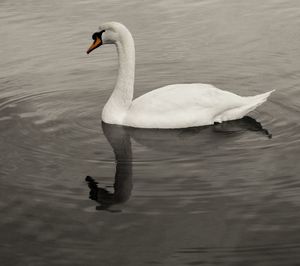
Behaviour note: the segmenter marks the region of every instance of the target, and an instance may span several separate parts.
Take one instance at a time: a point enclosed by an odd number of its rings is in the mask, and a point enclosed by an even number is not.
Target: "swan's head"
[[[93,42],[87,51],[87,54],[91,53],[90,52],[104,44],[114,44],[119,42],[123,42],[125,38],[129,35],[131,38],[131,35],[129,31],[125,26],[120,23],[116,22],[110,22],[102,24],[99,28],[99,31],[94,33],[92,36]]]

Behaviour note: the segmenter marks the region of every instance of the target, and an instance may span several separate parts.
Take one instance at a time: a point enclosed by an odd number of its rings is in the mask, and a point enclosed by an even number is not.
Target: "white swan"
[[[125,26],[116,22],[111,22],[103,24],[99,28],[99,32],[94,33],[92,37],[94,41],[86,53],[88,53],[103,44],[116,44],[119,60],[119,68],[117,81],[113,92],[108,101],[105,105],[102,112],[102,120],[107,123],[142,128],[183,128],[215,124],[213,122],[219,122],[241,118],[267,100],[268,97],[273,91],[258,95],[249,97],[242,97],[232,93],[218,89],[212,85],[204,84],[178,84],[170,85],[156,89],[133,100],[135,61],[135,53],[134,42],[131,34]]]

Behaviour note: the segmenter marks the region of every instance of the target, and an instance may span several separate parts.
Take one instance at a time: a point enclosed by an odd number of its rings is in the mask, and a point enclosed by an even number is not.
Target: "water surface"
[[[247,1],[176,1],[42,1],[31,0],[27,1],[0,1],[1,38],[0,63],[0,211],[0,265],[31,265],[179,265],[297,265],[300,260],[300,192],[299,167],[300,55],[300,4],[293,0]],[[136,72],[135,97],[166,84],[190,82],[211,83],[218,87],[243,95],[252,95],[276,89],[268,102],[244,119],[214,126],[179,130],[141,130],[102,124],[100,118],[101,110],[113,88],[117,72],[117,57],[114,47],[104,46],[87,56],[85,52],[91,41],[91,36],[101,23],[114,20],[124,23],[131,30],[136,42]]]

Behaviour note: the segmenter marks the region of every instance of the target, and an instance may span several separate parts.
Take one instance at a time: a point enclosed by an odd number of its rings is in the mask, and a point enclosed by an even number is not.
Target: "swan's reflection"
[[[114,193],[109,192],[106,188],[99,187],[92,177],[88,176],[87,175],[86,180],[90,189],[90,199],[91,199],[101,204],[95,208],[98,210],[105,210],[113,212],[118,212],[109,208],[113,205],[118,204],[126,202],[129,198],[131,194],[132,186],[132,155],[130,137],[125,127],[107,124],[103,122],[102,124],[102,128],[105,136],[112,147],[115,155],[116,162],[116,166],[114,188]]]
[[[272,135],[267,130],[263,128],[261,124],[251,117],[246,116],[242,119],[224,122],[210,126],[181,129],[142,129],[113,125],[102,122],[102,128],[105,136],[112,147],[115,155],[116,163],[115,181],[113,186],[114,192],[110,192],[105,188],[99,187],[97,182],[91,177],[87,175],[86,180],[90,189],[90,198],[101,205],[96,207],[97,210],[105,210],[113,212],[118,212],[118,210],[112,210],[110,207],[114,205],[126,202],[130,197],[133,185],[132,178],[132,158],[131,139],[149,148],[166,152],[199,152],[199,148],[203,148],[203,145],[209,143],[210,150],[214,146],[227,141],[231,141],[231,137],[235,136],[235,134],[240,134],[246,131],[255,131],[264,134],[270,139]]]

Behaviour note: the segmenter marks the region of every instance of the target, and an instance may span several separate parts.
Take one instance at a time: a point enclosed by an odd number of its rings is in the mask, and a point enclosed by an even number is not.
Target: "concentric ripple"
[[[299,140],[300,127],[297,121],[299,108],[288,103],[289,99],[278,91],[265,106],[252,113],[252,117],[212,126],[179,130],[153,130],[126,128],[106,125],[110,133],[104,136],[100,118],[101,108],[109,95],[109,91],[90,90],[86,91],[79,90],[75,91],[65,89],[28,94],[15,95],[1,99],[1,116],[2,140],[8,150],[13,150],[20,155],[18,160],[12,161],[4,168],[4,174],[8,174],[12,169],[19,170],[19,165],[25,165],[32,160],[43,166],[46,159],[51,162],[49,167],[55,167],[57,161],[70,164],[84,163],[89,166],[109,169],[110,174],[106,176],[101,175],[100,186],[113,184],[114,171],[118,172],[115,182],[124,175],[122,171],[134,170],[127,182],[138,182],[132,194],[140,202],[154,207],[153,213],[161,213],[162,202],[166,202],[170,213],[176,212],[179,207],[189,207],[188,213],[198,212],[207,201],[241,197],[245,198],[245,204],[254,204],[268,195],[269,191],[274,191],[287,200],[292,200],[294,195],[288,187],[298,187],[300,183],[290,174],[284,183],[285,189],[280,186],[281,175],[274,169],[270,169],[270,174],[265,176],[264,166],[278,160],[279,150],[288,156],[294,151]],[[130,157],[124,159],[127,165],[119,171],[114,157],[118,158],[118,149],[130,150]],[[126,212],[141,212],[134,200]],[[52,194],[51,186],[41,184],[40,188],[43,193]],[[268,182],[268,191],[257,192],[257,188],[263,185]],[[31,187],[31,182],[27,179],[19,184]],[[117,143],[122,139],[117,149],[108,144],[113,142]],[[231,172],[234,172],[234,181],[227,177]],[[284,166],[289,168],[289,163],[284,160]],[[253,192],[256,192],[256,198],[252,199]],[[52,181],[47,176],[46,183]],[[129,143],[125,144],[124,139],[128,139]],[[125,189],[129,186],[122,182]],[[282,101],[286,103],[286,108],[282,105]],[[250,170],[255,163],[255,170]],[[145,213],[152,212],[146,209]],[[120,185],[119,192],[123,189]],[[158,201],[160,206],[156,206]]]

